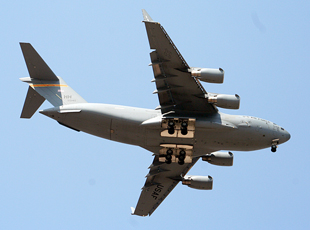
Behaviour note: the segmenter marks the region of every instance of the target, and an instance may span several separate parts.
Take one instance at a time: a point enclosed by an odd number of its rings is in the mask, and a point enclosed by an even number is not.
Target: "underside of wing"
[[[182,179],[183,177],[198,160],[200,158],[194,158],[191,163],[185,163],[184,165],[180,165],[175,163],[169,164],[163,163],[159,161],[159,157],[160,156],[156,155],[151,166],[149,168],[150,170],[147,176],[147,178],[136,207],[133,211],[132,215],[146,216],[151,215],[161,203],[169,194],[174,188]]]
[[[157,90],[153,92],[158,94],[160,105],[157,109],[161,109],[162,113],[173,111],[177,114],[208,113],[214,113],[218,111],[213,104],[208,103],[207,97],[207,93],[199,81],[199,80],[191,76],[190,68],[170,38],[162,26],[158,22],[154,22],[144,10],[144,21],[148,37],[150,48],[155,50],[151,52],[151,63],[154,74],[154,79]]]

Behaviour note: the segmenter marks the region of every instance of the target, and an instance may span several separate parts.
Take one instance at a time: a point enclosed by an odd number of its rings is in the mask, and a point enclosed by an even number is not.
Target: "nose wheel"
[[[278,143],[279,143],[279,139],[274,139],[272,142],[271,146],[271,150],[273,153],[276,152]]]

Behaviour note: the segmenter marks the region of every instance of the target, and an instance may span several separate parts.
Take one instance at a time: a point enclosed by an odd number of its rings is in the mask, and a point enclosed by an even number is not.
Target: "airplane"
[[[139,146],[153,153],[154,158],[151,164],[136,207],[132,209],[132,214],[140,216],[150,216],[170,193],[179,182],[191,188],[203,190],[211,190],[213,186],[213,177],[207,176],[186,175],[188,172],[200,158],[211,164],[221,166],[233,166],[233,151],[249,151],[270,148],[272,152],[276,152],[278,145],[290,140],[290,135],[288,131],[272,122],[252,116],[231,115],[220,112],[218,108],[233,109],[238,109],[240,105],[240,96],[206,92],[200,81],[210,83],[223,83],[224,77],[224,69],[218,69],[190,67],[187,63],[161,24],[153,20],[146,11],[142,10],[145,25],[151,51],[150,56],[154,77],[153,81],[157,87],[154,93],[158,95],[159,105],[155,110],[110,104],[89,103],[77,93],[60,77],[56,76],[30,43],[20,43],[22,51],[30,77],[21,78],[20,80],[29,84],[29,86],[21,116],[21,118],[31,118],[46,99],[55,107],[38,111],[46,116],[55,120],[60,124],[75,131],[80,131],[113,141]]]

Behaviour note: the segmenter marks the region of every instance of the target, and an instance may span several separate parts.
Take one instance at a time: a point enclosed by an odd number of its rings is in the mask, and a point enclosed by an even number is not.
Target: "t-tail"
[[[56,107],[64,105],[80,103],[88,103],[70,87],[66,83],[62,78],[56,76],[54,73],[45,62],[32,46],[30,43],[20,43],[21,48],[23,53],[30,77],[20,78],[20,80],[29,84],[29,88],[21,115],[21,118],[31,118],[34,113],[35,113],[45,100],[45,99],[49,101],[52,105]]]

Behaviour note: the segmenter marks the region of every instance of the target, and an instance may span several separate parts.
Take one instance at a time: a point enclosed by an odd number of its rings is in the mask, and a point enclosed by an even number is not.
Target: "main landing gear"
[[[166,159],[165,163],[170,164],[172,163],[172,158],[173,150],[172,149],[168,149],[166,153]]]
[[[192,138],[194,137],[195,129],[195,122],[196,120],[192,118],[163,118],[162,121],[161,126],[163,130],[161,132],[161,137],[165,137],[184,138]]]
[[[181,134],[183,135],[187,135],[188,131],[187,126],[188,128],[188,122],[184,120],[184,121],[181,122],[180,126]],[[168,132],[171,136],[172,135],[175,133],[175,124],[174,120],[170,120],[168,123],[167,128],[168,128]]]
[[[168,123],[168,133],[171,135],[173,135],[175,131],[175,122],[172,120],[171,119]]]
[[[175,156],[175,158],[178,158],[178,162],[181,166],[182,165],[185,163],[186,154],[186,151],[183,149],[181,149],[178,156]],[[170,164],[172,163],[173,150],[169,148],[166,152],[165,159],[165,163]]]
[[[179,165],[183,165],[188,163],[192,163],[193,155],[193,146],[191,145],[177,144],[170,144],[164,143],[166,144],[161,144],[160,147],[162,147],[159,151],[159,157],[158,161],[164,163],[169,164],[174,163],[178,163]]]
[[[179,158],[178,162],[181,166],[182,164],[183,166],[184,162],[186,156],[186,152],[183,150],[182,149],[179,153],[179,155],[178,160]]]
[[[181,134],[183,135],[187,135],[188,131],[187,129],[188,125],[188,122],[184,121],[182,121],[181,126]]]

